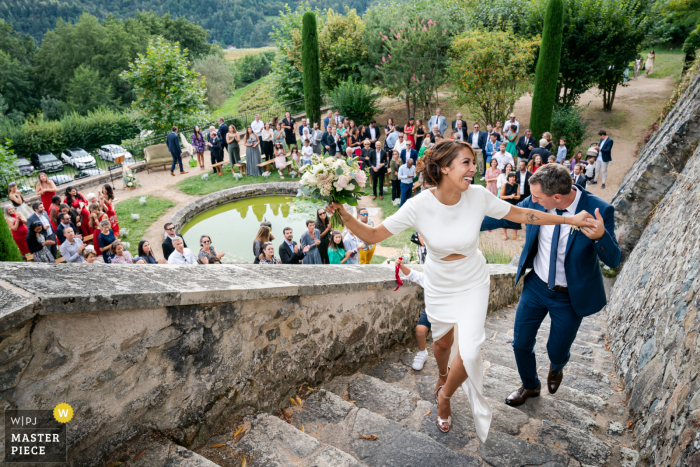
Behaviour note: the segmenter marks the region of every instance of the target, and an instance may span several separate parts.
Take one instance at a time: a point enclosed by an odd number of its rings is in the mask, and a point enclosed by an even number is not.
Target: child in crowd
[[[557,162],[557,157],[553,155],[549,155],[547,163],[550,164],[556,164]]]
[[[278,170],[279,175],[280,179],[284,179],[283,170],[286,166],[286,155],[283,146],[280,142],[275,145],[275,164]]]
[[[415,332],[419,351],[415,355],[412,367],[416,372],[422,370],[425,362],[429,356],[426,345],[426,340],[427,332],[431,330],[431,325],[427,317],[425,309],[421,313]],[[394,267],[398,266],[407,279],[423,287],[424,287],[424,274],[421,272],[412,270],[403,264],[403,260],[400,258],[395,261]]]
[[[311,165],[311,159],[313,154],[313,149],[306,140],[302,148],[301,159],[305,165]],[[299,163],[299,156],[297,152],[296,159],[298,165]]]
[[[563,164],[565,160],[567,155],[566,140],[565,138],[560,138],[559,142],[559,146],[556,158],[556,163],[559,164]]]
[[[594,180],[595,172],[595,158],[594,156],[590,156],[587,160],[588,164],[585,168],[585,174],[587,181],[591,181]]]

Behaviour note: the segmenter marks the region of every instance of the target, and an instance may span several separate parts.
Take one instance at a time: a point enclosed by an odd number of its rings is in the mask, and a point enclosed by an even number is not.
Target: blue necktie
[[[552,240],[550,252],[550,260],[548,280],[548,286],[551,290],[555,287],[556,269],[557,260],[558,252],[558,246],[560,234],[560,230],[561,224],[555,226],[553,235]],[[566,210],[562,210],[558,209],[556,211],[557,215],[561,216]]]

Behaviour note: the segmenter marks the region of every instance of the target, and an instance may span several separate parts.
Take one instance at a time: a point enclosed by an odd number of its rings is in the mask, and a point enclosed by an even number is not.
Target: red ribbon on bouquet
[[[397,291],[399,288],[399,287],[403,285],[403,282],[399,275],[400,268],[401,267],[397,264],[395,268],[395,277],[398,284],[395,290],[393,291]],[[400,257],[397,259],[401,260],[404,258]]]

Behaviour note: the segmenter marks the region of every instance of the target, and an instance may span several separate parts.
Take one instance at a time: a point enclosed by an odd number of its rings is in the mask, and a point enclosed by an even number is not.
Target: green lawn
[[[135,256],[137,255],[139,241],[143,239],[147,230],[153,222],[157,221],[159,217],[163,215],[165,211],[175,205],[172,201],[165,199],[148,195],[146,198],[146,204],[142,205],[137,197],[130,198],[119,202],[114,206],[119,220],[120,232],[120,236],[123,242],[128,242],[129,246],[128,250]],[[139,214],[139,220],[132,220],[131,214]],[[124,235],[124,229],[128,229],[128,235]]]
[[[383,264],[387,259],[388,258],[378,255],[373,255],[370,265],[371,264]]]
[[[234,115],[236,114],[242,98],[245,92],[260,85],[264,78],[260,79],[249,84],[242,88],[236,89],[234,93],[227,99],[221,107],[214,112],[214,115]]]
[[[651,47],[640,52],[643,59],[643,64],[646,60],[646,56],[652,48],[655,50],[656,57],[653,72],[647,77],[651,78],[660,79],[670,77],[675,80],[679,79],[681,75],[685,55],[680,48],[669,50],[657,47]],[[645,73],[640,70],[640,74]]]
[[[267,179],[261,176],[257,177],[244,175],[241,179],[235,180],[230,170],[230,166],[225,164],[223,168],[223,176],[214,175],[209,171],[209,179],[205,181],[201,175],[192,176],[177,183],[178,189],[187,194],[200,196],[236,186],[258,183],[285,181],[299,181],[299,178],[292,178],[286,175],[285,170],[285,179],[281,181],[277,169],[271,169],[271,176]]]

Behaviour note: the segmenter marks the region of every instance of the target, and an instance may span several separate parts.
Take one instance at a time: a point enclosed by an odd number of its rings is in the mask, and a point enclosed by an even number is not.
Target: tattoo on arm
[[[533,213],[527,213],[526,216],[528,223],[533,224],[537,221],[541,219]]]

